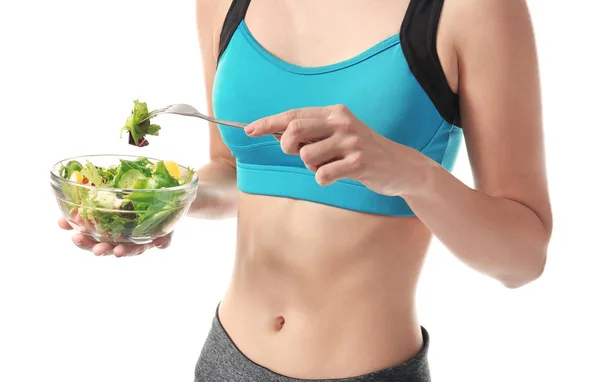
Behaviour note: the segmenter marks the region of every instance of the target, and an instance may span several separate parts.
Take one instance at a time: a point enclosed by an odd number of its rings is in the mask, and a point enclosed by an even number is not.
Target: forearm
[[[550,227],[546,227],[535,212],[521,203],[505,198],[494,197],[468,187],[440,166],[425,158],[422,169],[425,185],[420,192],[403,196],[413,211],[447,248],[461,260],[473,268],[498,280],[508,287],[519,287],[539,277],[543,271],[546,258],[546,252],[550,234]]]
[[[197,171],[199,182],[197,196],[190,208],[187,216],[206,219],[223,219],[235,217],[237,213],[237,202],[236,171],[234,167],[226,161],[217,160],[213,160],[198,170]]]

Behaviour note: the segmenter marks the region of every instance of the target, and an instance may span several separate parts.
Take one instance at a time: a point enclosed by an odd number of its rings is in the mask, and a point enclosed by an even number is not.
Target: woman
[[[209,111],[220,118],[251,123],[245,131],[223,126],[210,127],[210,163],[198,171],[202,186],[189,215],[208,219],[238,217],[237,254],[231,283],[219,307],[196,368],[196,381],[279,381],[302,380],[385,381],[430,381],[427,357],[429,334],[420,326],[415,310],[415,291],[431,236],[436,235],[462,262],[514,289],[537,279],[543,272],[552,223],[545,172],[537,62],[533,34],[525,1],[429,0],[328,1],[256,0],[197,0],[197,17]],[[463,133],[477,187],[472,190],[450,174]],[[110,246],[75,235],[76,244],[98,255],[112,251],[117,256],[137,255],[148,248],[143,246]],[[168,247],[170,237],[155,240],[154,247]]]

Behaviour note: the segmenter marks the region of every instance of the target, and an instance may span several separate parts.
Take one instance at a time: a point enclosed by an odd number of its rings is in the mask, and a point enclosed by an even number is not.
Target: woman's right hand
[[[80,233],[75,233],[72,237],[73,243],[83,250],[91,251],[94,255],[98,256],[109,255],[113,254],[117,257],[132,256],[140,255],[149,249],[154,247],[162,249],[166,248],[171,244],[172,232],[167,235],[156,239],[151,243],[139,245],[133,244],[129,245],[121,244],[114,246],[108,243],[104,243],[96,241]],[[60,227],[65,230],[71,230],[73,229],[66,219],[61,217],[58,223]]]

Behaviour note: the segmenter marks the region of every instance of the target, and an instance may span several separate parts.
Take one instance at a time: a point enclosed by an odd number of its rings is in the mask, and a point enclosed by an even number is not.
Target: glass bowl
[[[198,182],[197,174],[193,174],[189,183],[174,187],[158,188],[139,187],[125,188],[115,188],[82,183],[76,180],[67,179],[61,175],[61,169],[73,160],[85,166],[88,161],[95,166],[106,167],[119,164],[121,160],[134,161],[147,157],[120,155],[91,155],[65,159],[55,164],[51,170],[51,186],[61,212],[64,217],[74,229],[97,241],[113,244],[145,244],[170,233],[181,217],[185,216],[196,197]],[[181,175],[180,179],[184,178],[189,170],[178,164]],[[153,158],[146,158],[155,164],[160,161]]]

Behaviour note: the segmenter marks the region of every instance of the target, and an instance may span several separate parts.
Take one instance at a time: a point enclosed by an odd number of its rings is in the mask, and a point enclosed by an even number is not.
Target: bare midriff
[[[219,316],[225,329],[239,349],[251,360],[277,373],[294,378],[310,379],[342,378],[365,374],[397,365],[411,359],[421,350],[423,342],[421,330],[415,310],[415,295],[418,279],[431,238],[429,230],[415,217],[394,217],[366,214],[299,200],[245,194],[241,193],[239,199],[237,246],[232,280],[219,308]]]

